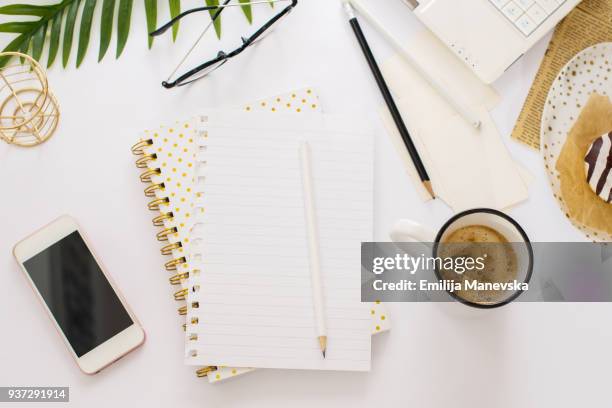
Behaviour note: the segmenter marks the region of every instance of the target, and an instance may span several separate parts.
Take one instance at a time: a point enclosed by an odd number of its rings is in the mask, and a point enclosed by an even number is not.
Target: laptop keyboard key
[[[538,25],[540,24],[546,19],[547,15],[544,9],[535,3],[527,12],[527,15]]]
[[[547,14],[551,14],[553,12],[559,7],[559,3],[555,0],[536,0],[536,3],[545,10]]]
[[[516,25],[521,31],[521,32],[527,36],[531,34],[536,28],[537,26],[535,22],[526,14],[524,14],[516,21]]]
[[[501,11],[504,15],[523,35],[528,36],[532,33],[553,14],[555,13],[560,6],[567,2],[567,0],[489,0],[493,5]]]
[[[526,11],[527,10],[533,5],[535,0],[516,0],[516,2],[522,10]]]
[[[509,3],[505,5],[502,11],[507,18],[514,22],[515,21],[523,14],[523,12],[520,8],[514,1],[510,1]]]
[[[491,0],[494,6],[501,10],[509,1],[510,0]]]

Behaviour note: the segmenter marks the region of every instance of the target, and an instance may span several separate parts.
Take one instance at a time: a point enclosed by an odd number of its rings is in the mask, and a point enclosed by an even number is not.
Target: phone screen
[[[82,356],[130,326],[134,323],[91,253],[78,231],[75,231],[24,262],[24,267],[42,296],[78,357]]]

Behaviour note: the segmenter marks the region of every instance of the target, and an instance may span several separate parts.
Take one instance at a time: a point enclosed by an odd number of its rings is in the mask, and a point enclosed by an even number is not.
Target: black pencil
[[[392,96],[374,57],[357,19],[355,15],[352,7],[348,0],[344,0],[344,7],[349,19],[352,28],[379,88],[395,124],[410,155],[411,159],[424,186],[434,200],[435,196],[429,176],[421,159]]]

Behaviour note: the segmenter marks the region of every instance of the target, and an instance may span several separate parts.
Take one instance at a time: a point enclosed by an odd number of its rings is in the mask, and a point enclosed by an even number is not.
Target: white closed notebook
[[[372,240],[373,218],[373,139],[367,120],[323,115],[286,115],[275,113],[250,113],[226,111],[207,113],[200,142],[197,206],[204,209],[197,217],[192,237],[192,272],[189,283],[186,360],[188,364],[273,368],[368,371],[370,367],[371,321],[366,304],[360,303],[360,242]],[[314,312],[299,148],[305,140],[310,146],[316,212],[317,216],[328,345],[325,360],[319,348]]]

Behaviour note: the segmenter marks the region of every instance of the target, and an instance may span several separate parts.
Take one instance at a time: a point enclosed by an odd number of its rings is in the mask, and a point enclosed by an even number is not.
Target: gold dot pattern
[[[320,112],[319,106],[318,97],[310,88],[306,88],[289,93],[278,95],[270,98],[258,101],[252,104],[248,104],[243,109],[248,112],[259,111],[267,111],[280,113],[311,112]]]
[[[172,211],[172,218],[163,221],[165,228],[176,228],[176,232],[169,237],[170,244],[180,242],[182,246],[172,250],[172,259],[179,259],[183,256],[187,257],[187,261],[177,266],[181,273],[187,273],[190,277],[194,272],[190,265],[190,231],[193,224],[192,219],[193,195],[195,190],[194,163],[194,158],[197,151],[196,141],[199,133],[198,118],[184,122],[177,122],[169,126],[162,126],[154,132],[153,143],[149,148],[157,153],[157,159],[149,164],[151,169],[160,168],[162,173],[152,179],[153,183],[157,183],[164,179],[165,191],[158,191],[158,198],[168,197],[170,201],[167,205],[160,208],[160,212]],[[181,289],[186,290],[188,300],[191,285],[188,279],[182,279],[180,283]],[[191,309],[187,308],[187,321],[197,325],[198,317],[193,315]],[[220,375],[210,374],[209,378],[221,379]],[[197,358],[197,353],[189,354],[190,358]]]
[[[187,177],[193,174],[196,154],[198,141],[198,124],[196,119],[185,122],[177,122],[169,126],[163,126],[145,134],[145,138],[152,138],[153,144],[146,153],[157,152],[157,160],[150,162],[150,169],[160,168],[161,174],[153,179],[154,184],[165,179],[165,191],[157,191],[158,198],[170,197],[170,204],[160,208],[160,213],[172,210],[174,216],[172,220],[164,220],[164,228],[177,227],[177,233],[169,237],[171,243],[182,242],[182,247],[173,251],[173,259],[189,254],[189,231],[198,217],[205,216],[203,207],[197,211],[189,210],[193,205],[194,196],[199,198],[204,195],[194,177]],[[321,112],[317,95],[310,87],[256,102],[244,107],[245,111],[264,111],[284,113]],[[372,334],[388,331],[390,327],[388,315],[383,304],[377,302],[371,304],[368,310],[372,320]],[[253,368],[221,367],[207,376],[210,382],[217,382],[253,371]],[[187,262],[180,266],[182,271],[192,271]],[[189,281],[184,281],[180,284],[185,288],[190,287]],[[190,319],[192,310],[188,308],[187,318]]]
[[[560,177],[556,169],[556,163],[567,136],[591,94],[596,93],[604,95],[612,95],[612,43],[601,43],[586,49],[575,56],[560,72],[551,87],[543,111],[541,129],[541,154],[544,162],[544,166],[555,198],[561,210],[574,226],[580,230],[590,240],[598,242],[605,242],[612,241],[612,236],[597,231],[572,219],[569,215],[561,194]]]
[[[185,176],[193,171],[188,164],[191,160],[185,160],[185,152],[195,151],[196,147],[194,142],[197,130],[195,119],[183,122],[176,122],[170,125],[160,127],[152,131],[145,131],[144,138],[152,139],[153,143],[145,153],[155,152],[157,156],[156,160],[149,162],[149,170],[159,169],[161,173],[151,179],[153,183],[164,182],[164,189],[156,191],[156,199],[168,198],[170,203],[160,206],[159,213],[166,213],[172,210],[172,218],[163,220],[163,229],[176,228],[176,233],[169,235],[168,239],[170,244],[181,242],[182,246],[173,250],[171,257],[178,260],[188,251],[189,231],[191,226],[187,204],[192,202],[193,182]],[[189,263],[183,263],[178,266],[181,271],[190,271]],[[181,289],[188,289],[188,282],[184,279],[181,283]]]

